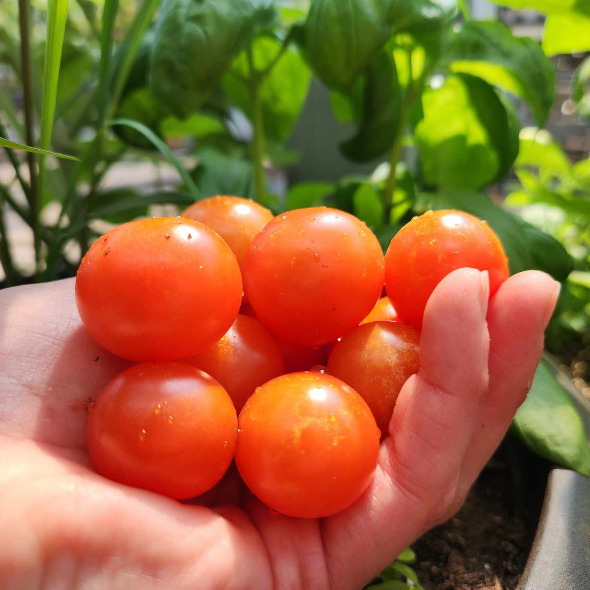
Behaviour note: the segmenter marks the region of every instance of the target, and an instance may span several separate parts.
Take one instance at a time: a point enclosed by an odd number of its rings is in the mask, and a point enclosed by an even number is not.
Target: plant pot
[[[517,590],[587,590],[590,586],[590,479],[570,470],[562,468],[554,468],[549,475],[544,503],[532,549]],[[590,432],[590,403],[562,373],[557,371],[557,364],[548,358],[558,381],[570,395],[580,411],[586,427],[586,433]]]

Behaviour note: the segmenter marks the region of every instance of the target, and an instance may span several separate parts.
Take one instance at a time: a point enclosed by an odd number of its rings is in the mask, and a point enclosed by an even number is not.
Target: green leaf
[[[462,74],[448,77],[440,88],[430,88],[425,91],[422,98],[423,116],[415,128],[415,139],[418,146],[424,181],[439,188],[474,189],[483,187],[501,178],[507,174],[518,153],[518,127],[508,105],[500,99],[493,87],[478,78]]]
[[[365,588],[365,590],[416,590],[414,586],[410,586],[404,582],[397,580],[391,580],[384,582],[370,585]]]
[[[3,147],[22,150],[45,156],[51,156],[68,160],[75,161],[79,161],[76,157],[44,149],[29,146],[19,143],[8,140],[4,138],[0,137],[0,147]]]
[[[286,207],[288,210],[297,209],[322,205],[327,197],[334,191],[335,186],[331,183],[310,182],[308,183],[299,183],[290,188],[286,196]]]
[[[202,138],[211,135],[221,134],[225,132],[224,124],[216,117],[209,114],[201,113],[197,113],[183,120],[172,117],[168,117],[162,121],[161,126],[162,135],[166,137],[183,138],[189,137]]]
[[[490,0],[495,4],[509,7],[517,9],[530,8],[544,13],[563,12],[569,11],[581,0]]]
[[[128,119],[116,119],[107,123],[108,126],[116,126],[118,125],[127,126],[139,132],[155,146],[168,161],[171,164],[175,167],[182,179],[187,189],[194,198],[200,198],[200,193],[189,174],[180,162],[172,153],[162,140],[147,127],[141,123]]]
[[[351,160],[358,162],[368,162],[381,156],[390,150],[399,131],[400,123],[400,114],[402,95],[395,63],[391,52],[383,51],[370,63],[366,73],[366,82],[364,86],[363,113],[360,127],[354,137],[340,144],[341,152]]]
[[[558,142],[554,140],[550,133],[546,130],[533,128],[523,128],[520,133],[520,147],[519,154],[515,162],[515,167],[534,167],[538,169],[541,177],[546,178],[557,175],[564,176],[571,174],[571,167],[568,158]]]
[[[248,198],[254,198],[253,185],[253,167],[251,162],[207,148],[198,151],[197,155],[199,164],[194,175],[198,187],[203,197],[218,195],[233,195]]]
[[[397,560],[408,563],[412,563],[416,561],[416,554],[411,547],[409,547],[403,551],[397,558]]]
[[[536,41],[530,38],[519,38],[514,36],[508,27],[498,22],[469,21],[463,24],[452,36],[450,52],[450,67],[452,71],[472,74],[519,97],[528,104],[538,124],[542,125],[548,117],[554,100],[555,70]]]
[[[39,145],[42,150],[50,150],[56,107],[60,68],[61,59],[64,42],[65,29],[67,18],[68,0],[51,0],[48,4],[47,33],[43,89],[43,97],[41,119],[41,125]],[[45,182],[46,162],[44,158],[40,158],[39,165],[38,180],[40,188],[40,195],[42,198]]]
[[[570,397],[557,381],[545,361],[542,361],[536,372],[531,389],[525,401],[518,411],[512,423],[512,430],[525,445],[541,456],[586,475],[590,475],[590,454],[582,420]]]
[[[186,207],[195,202],[194,197],[188,194],[173,192],[160,192],[144,195],[131,189],[123,188],[102,193],[94,202],[89,212],[90,219],[103,219],[113,223],[119,224],[144,215],[148,212],[148,205],[159,204],[178,204]]]
[[[572,98],[576,103],[576,110],[579,115],[590,120],[590,57],[588,57],[580,64],[575,73],[572,82]]]
[[[303,30],[305,54],[313,70],[329,88],[345,91],[350,87],[357,77],[363,73],[370,62],[379,52],[391,34],[392,26],[390,2],[381,0],[315,0],[311,5]]]
[[[278,57],[282,48],[282,41],[268,37],[257,37],[252,44],[253,61],[258,70],[263,70],[271,66],[272,68],[265,76],[259,87],[259,98],[261,105],[265,136],[272,141],[283,142],[289,138],[298,119],[307,97],[311,76],[309,69],[298,52],[293,47],[288,47],[273,65],[274,60]],[[232,66],[231,71],[223,78],[223,86],[232,101],[252,120],[252,111],[249,90],[246,81],[250,74],[246,54],[242,53]]]
[[[156,29],[151,63],[150,82],[153,92],[176,116],[183,118],[195,112],[206,101],[234,60],[259,32],[270,29],[279,17],[272,0],[164,0],[160,11]]]
[[[586,271],[574,271],[569,275],[568,280],[577,285],[579,285],[584,287],[590,289],[590,272]]]
[[[546,19],[542,43],[543,49],[548,56],[582,52],[590,50],[590,7],[587,6],[584,12],[552,13]]]
[[[458,14],[458,8],[456,0],[398,0],[394,2],[390,2],[391,8],[390,18],[395,32],[408,32],[414,35],[418,35],[427,34],[433,31],[438,31],[446,27],[454,21]]]
[[[128,119],[132,119],[139,123],[143,124],[157,135],[160,135],[160,123],[166,111],[155,97],[148,87],[143,87],[126,94],[117,113],[117,118]],[[115,134],[124,142],[133,147],[148,150],[158,149],[152,142],[141,133],[135,130],[125,126],[116,126],[114,129]]]
[[[353,209],[354,215],[363,221],[368,225],[374,227],[380,226],[383,222],[384,208],[379,192],[369,183],[364,183],[354,192],[353,199]]]

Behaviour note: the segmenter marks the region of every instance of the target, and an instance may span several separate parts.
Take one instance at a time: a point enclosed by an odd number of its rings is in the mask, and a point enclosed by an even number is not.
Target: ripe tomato
[[[377,302],[369,314],[362,320],[361,324],[378,321],[399,321],[399,318],[388,297],[382,297]]]
[[[88,445],[91,461],[99,473],[115,481],[156,492],[177,499],[187,499],[203,493],[219,481],[231,463],[237,436],[237,419],[235,409],[225,390],[212,377],[185,363],[154,362],[136,365],[117,376],[106,386],[90,409],[87,432]]]
[[[383,283],[383,256],[377,239],[365,224],[348,213],[323,207],[290,211],[274,219],[254,239],[247,253],[243,266],[244,283],[246,295],[258,318],[280,338],[303,346],[316,347],[336,339],[356,326],[370,311],[381,294]]]
[[[420,217],[416,217],[400,230],[392,240],[385,257],[385,280],[386,292],[402,321],[421,329],[424,311],[428,299],[436,286],[446,275],[459,268],[467,267],[489,271],[490,298],[509,275],[508,262],[500,240],[486,222],[465,212],[450,210],[428,211]]]
[[[88,332],[101,346],[115,354],[131,360],[178,360],[199,352],[220,338],[232,324],[240,307],[242,292],[241,275],[236,259],[227,244],[211,229],[195,221],[178,217],[140,220],[118,226],[96,241],[82,260],[76,279],[76,297],[79,313]]]
[[[274,216],[271,211],[251,200],[232,196],[214,196],[194,203],[182,213],[183,217],[191,218],[204,224],[216,231],[229,245],[241,266],[247,250],[252,240]]]
[[[316,365],[324,364],[327,358],[326,346],[320,346],[315,348],[298,345],[278,339],[279,348],[283,356],[285,364],[285,372],[289,373],[309,370]]]
[[[361,397],[347,385],[334,377],[316,372],[302,372],[281,376],[265,384],[248,400],[239,417],[239,434],[235,457],[238,469],[245,483],[256,496],[271,508],[289,516],[307,518],[323,517],[339,512],[357,500],[369,484],[377,462],[379,447],[379,431],[368,407]]]
[[[383,435],[387,437],[389,424],[398,395],[406,380],[419,369],[419,346],[420,334],[416,329],[400,323],[388,321],[379,321],[361,325],[345,336],[335,346],[328,360],[328,372],[345,382],[361,395],[370,408]]]
[[[239,314],[228,332],[218,341],[199,354],[186,360],[191,364],[211,375],[223,386],[230,396],[238,412],[257,387],[285,372],[285,364],[276,340],[267,328],[256,319]]]

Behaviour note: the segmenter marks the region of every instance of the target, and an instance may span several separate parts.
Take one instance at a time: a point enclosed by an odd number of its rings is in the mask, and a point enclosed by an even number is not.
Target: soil
[[[517,586],[530,552],[542,505],[548,470],[547,464],[527,451],[516,441],[509,437],[488,464],[471,491],[465,504],[459,513],[448,522],[428,532],[412,546],[418,557],[418,561],[413,567],[424,590],[514,590]]]

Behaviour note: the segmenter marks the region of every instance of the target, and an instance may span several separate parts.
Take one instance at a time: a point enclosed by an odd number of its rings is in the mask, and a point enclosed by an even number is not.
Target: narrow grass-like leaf
[[[109,95],[110,77],[110,69],[114,39],[113,36],[113,31],[119,3],[119,0],[105,0],[103,10],[101,36],[101,54],[99,68],[98,93],[98,109],[99,113],[98,122],[98,130],[102,128],[106,115]]]
[[[4,138],[0,137],[0,147],[3,147],[22,150],[44,156],[51,156],[63,159],[74,161],[78,161],[78,158],[73,156],[56,152],[46,149],[38,148],[30,146],[16,142],[11,141]]]
[[[24,137],[24,129],[22,123],[19,118],[18,113],[11,99],[7,94],[6,89],[0,86],[0,108],[6,116],[8,121],[14,130],[18,133],[20,137]]]
[[[118,105],[122,93],[129,76],[130,71],[146,31],[151,22],[153,16],[160,4],[162,0],[145,0],[141,5],[121,45],[124,54],[114,82],[111,100],[110,113],[114,113]]]
[[[47,44],[46,48],[41,125],[40,148],[47,151],[50,146],[53,127],[57,96],[60,67],[68,7],[68,0],[48,0]]]
[[[196,185],[185,168],[165,144],[154,132],[144,125],[136,121],[120,118],[106,123],[110,126],[122,125],[130,127],[140,133],[154,145],[168,161],[171,164],[176,168],[190,194],[196,199],[200,198],[200,193]]]

